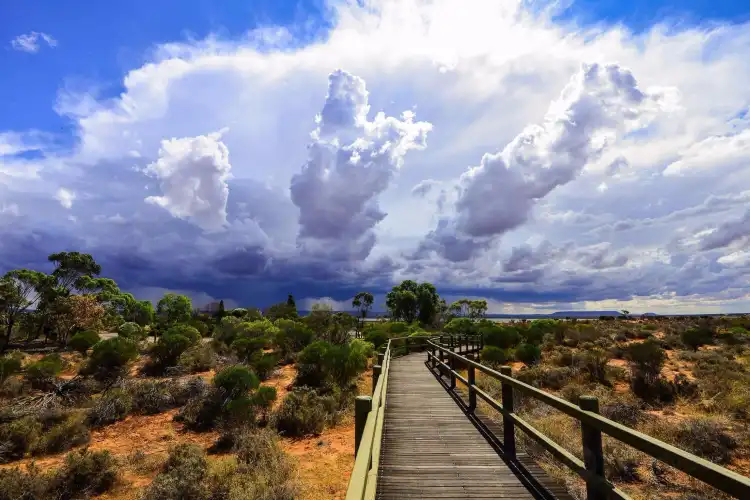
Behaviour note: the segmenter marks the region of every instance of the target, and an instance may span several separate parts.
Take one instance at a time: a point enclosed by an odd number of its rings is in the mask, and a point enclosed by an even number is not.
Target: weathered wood
[[[367,419],[367,417],[372,408],[372,398],[369,396],[357,396],[355,399],[355,457],[356,457],[362,437]]]
[[[389,370],[382,444],[378,473],[376,498],[386,500],[431,498],[442,499],[484,499],[488,498],[507,499],[529,499],[534,498],[425,366],[425,355],[413,354],[408,356],[392,360]]]
[[[503,414],[503,420],[504,440],[503,444],[505,453],[510,459],[514,459],[516,455],[515,432],[515,428],[513,420],[506,414]],[[514,404],[513,387],[507,383],[502,383],[501,387],[502,407],[509,413],[513,413],[514,409]],[[512,377],[512,369],[508,366],[504,366],[500,368],[502,374],[508,377]]]
[[[604,463],[602,437],[601,431],[594,427],[581,422],[584,462],[587,470],[590,474],[604,478]],[[579,405],[582,410],[599,414],[599,407],[598,398],[591,396],[580,396]],[[591,481],[587,481],[587,500],[606,500],[606,492],[604,491]]]

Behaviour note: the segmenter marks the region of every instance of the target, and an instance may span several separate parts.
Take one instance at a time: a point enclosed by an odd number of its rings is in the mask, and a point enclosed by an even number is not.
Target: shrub
[[[486,363],[493,367],[497,367],[507,362],[507,355],[504,350],[500,348],[493,345],[487,345],[481,352],[481,360]]]
[[[606,371],[607,365],[609,358],[604,351],[597,349],[593,349],[577,353],[573,357],[572,367],[578,372],[582,374],[591,381],[603,383],[607,384]]]
[[[633,427],[640,422],[643,416],[641,405],[634,401],[622,400],[614,400],[603,405],[600,410],[601,415],[609,419],[629,427]]]
[[[144,500],[202,500],[208,498],[209,492],[204,484],[207,468],[207,463],[204,451],[196,444],[180,444],[171,449],[167,461],[162,470],[155,478],[144,494]]]
[[[501,349],[508,349],[517,345],[521,339],[517,329],[513,327],[507,327],[494,325],[480,330],[484,338],[485,345],[490,346],[494,346]]]
[[[86,330],[77,333],[69,340],[68,345],[73,349],[85,355],[90,348],[100,341],[100,337],[98,333],[92,330]]]
[[[17,373],[21,370],[22,362],[22,356],[11,354],[0,357],[0,383],[4,382],[7,378]]]
[[[249,362],[254,356],[262,355],[262,350],[267,342],[265,338],[256,337],[258,338],[240,337],[233,341],[230,347],[241,362]]]
[[[150,354],[152,362],[151,364],[153,369],[162,369],[176,365],[180,357],[193,343],[189,338],[182,335],[166,333],[160,337],[150,350]]]
[[[387,344],[390,337],[387,333],[379,329],[371,329],[365,333],[364,338],[366,341],[371,343],[376,349],[383,345]]]
[[[22,458],[37,442],[42,431],[42,426],[34,417],[28,416],[0,426],[0,463],[3,463]]]
[[[271,408],[277,397],[277,391],[275,387],[267,386],[260,386],[253,396],[254,405],[261,411],[264,419],[267,417],[267,413]]]
[[[141,340],[144,336],[144,332],[141,326],[136,323],[132,322],[126,322],[119,326],[118,331],[118,336],[136,341]]]
[[[41,473],[40,469],[32,463],[26,468],[26,472],[21,471],[19,467],[0,469],[0,500],[46,500],[51,497],[48,492],[49,486],[49,479],[47,475]]]
[[[356,338],[347,344],[333,345],[324,341],[317,341],[306,347],[298,356],[298,372],[295,384],[313,387],[322,387],[332,384],[346,385],[359,373],[367,367],[368,360],[372,353],[372,344]]]
[[[42,388],[48,385],[59,373],[63,367],[62,360],[58,354],[50,354],[35,362],[26,367],[25,374],[25,378],[31,383],[33,388]]]
[[[330,403],[320,396],[313,390],[296,389],[288,394],[272,418],[273,425],[282,435],[293,436],[318,435],[323,431],[331,412]]]
[[[71,415],[67,419],[53,427],[43,434],[36,446],[32,450],[32,454],[36,455],[56,453],[62,452],[79,445],[85,444],[90,441],[90,433],[84,422],[84,418],[77,415]]]
[[[538,363],[541,358],[541,350],[538,346],[531,344],[522,344],[517,347],[515,351],[515,355],[516,359],[523,362],[528,365],[532,365]]]
[[[92,352],[86,365],[83,370],[83,374],[89,374],[100,380],[119,376],[128,363],[133,360],[138,356],[137,344],[130,340],[125,338],[116,337],[109,339],[103,340],[94,345]]]
[[[265,380],[273,373],[279,358],[273,354],[265,354],[263,353],[251,360],[250,364],[254,371],[261,380]]]
[[[166,331],[164,335],[179,335],[184,337],[188,339],[191,345],[200,342],[202,337],[199,331],[193,326],[185,324],[178,324],[171,327]]]
[[[666,355],[663,349],[654,340],[648,340],[644,342],[631,344],[627,348],[626,353],[626,357],[633,365],[636,370],[646,375],[653,376],[658,375],[666,359]]]
[[[719,422],[708,418],[691,418],[680,423],[675,432],[675,437],[677,445],[689,452],[719,464],[727,464],[731,459],[733,450],[737,448],[738,443],[724,428]]]
[[[126,388],[131,397],[133,412],[148,415],[161,413],[177,405],[169,389],[168,383],[164,381],[141,380],[129,382]]]
[[[303,323],[296,321],[282,318],[277,320],[274,324],[279,330],[274,341],[283,354],[299,352],[312,342],[314,338],[314,332]]]
[[[211,345],[205,344],[198,344],[189,348],[181,354],[178,361],[178,365],[183,368],[189,373],[194,373],[206,371],[213,369],[216,365],[216,354]]]
[[[213,387],[201,377],[193,377],[186,380],[173,380],[168,383],[167,390],[173,401],[175,406],[180,406],[186,404],[190,399],[205,395]]]
[[[710,329],[703,327],[697,327],[685,330],[680,337],[683,343],[694,351],[697,351],[700,346],[713,343],[713,335]]]
[[[573,371],[568,367],[558,367],[534,366],[530,368],[521,370],[517,375],[518,380],[537,387],[555,390],[560,390],[568,384],[573,376]]]
[[[53,476],[50,483],[50,490],[53,498],[64,500],[86,497],[93,495],[98,495],[110,490],[116,482],[118,477],[118,466],[116,461],[109,451],[90,451],[85,449],[77,452],[71,452],[66,456],[64,464]]]
[[[183,422],[188,429],[199,431],[203,431],[213,428],[222,416],[226,399],[226,395],[216,388],[209,388],[203,393],[192,398],[181,408],[179,413],[175,417],[175,421]]]
[[[88,410],[87,421],[89,426],[94,427],[99,427],[111,424],[117,421],[122,420],[130,413],[133,407],[133,399],[129,393],[121,389],[112,389],[104,394],[94,402],[94,405]]]
[[[633,482],[639,480],[638,469],[643,456],[631,447],[617,441],[611,440],[605,440],[603,448],[605,460],[605,469],[606,477],[611,480],[626,482]]]
[[[469,318],[463,317],[451,319],[444,327],[444,331],[451,334],[470,334],[475,332],[475,325],[474,321]],[[393,327],[391,327],[391,333],[401,333],[403,332],[394,331]]]
[[[247,368],[243,366],[230,366],[225,368],[216,374],[213,380],[213,384],[224,393],[227,397],[232,398],[247,394],[250,390],[258,388],[260,383],[257,376]]]

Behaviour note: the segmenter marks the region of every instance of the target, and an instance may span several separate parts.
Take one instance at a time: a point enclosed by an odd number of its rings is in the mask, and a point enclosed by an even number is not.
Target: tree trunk
[[[0,347],[0,354],[4,354],[7,349],[10,342],[12,331],[14,324],[14,320],[8,320],[5,336]]]

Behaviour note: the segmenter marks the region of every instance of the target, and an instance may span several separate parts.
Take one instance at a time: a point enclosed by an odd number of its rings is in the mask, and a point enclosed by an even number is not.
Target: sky
[[[490,313],[524,313],[579,309],[667,313],[750,312],[750,86],[750,5],[728,0],[669,2],[489,0],[312,0],[76,2],[75,7],[50,0],[7,0],[0,5],[0,269],[47,268],[46,255],[63,250],[92,253],[107,275],[141,299],[157,299],[168,290],[188,294],[197,306],[219,298],[234,306],[267,306],[293,293],[302,308],[321,301],[346,310],[355,292],[372,291],[381,310],[385,293],[403,279],[432,282],[449,301],[464,297],[488,299]]]

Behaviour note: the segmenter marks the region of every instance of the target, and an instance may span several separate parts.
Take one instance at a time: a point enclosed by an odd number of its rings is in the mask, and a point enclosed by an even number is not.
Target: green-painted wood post
[[[473,365],[469,365],[468,370],[469,409],[469,413],[474,413],[477,404],[475,388],[475,368]]]
[[[452,390],[456,388],[456,380],[455,371],[454,373],[455,367],[454,356],[449,356],[449,366],[451,371],[450,376],[450,389]]]
[[[355,458],[361,441],[368,415],[372,408],[372,397],[368,396],[357,396],[355,399]]]
[[[383,364],[385,353],[383,352],[379,352],[377,355],[377,365],[378,365],[382,366]]]
[[[503,448],[507,459],[516,459],[515,427],[513,421],[508,415],[503,415],[503,433],[504,437]],[[508,412],[514,412],[513,395],[513,386],[507,383],[502,383],[501,393],[502,397],[502,407]],[[501,374],[512,377],[512,368],[508,366],[502,366],[500,369]]]
[[[372,387],[372,393],[374,394],[381,371],[382,368],[381,365],[375,365],[373,366]]]
[[[604,478],[604,462],[601,431],[582,422],[581,424],[584,462],[587,470],[597,476]],[[599,403],[597,398],[593,396],[581,396],[579,399],[579,407],[583,410],[599,414]],[[607,494],[591,481],[587,481],[587,500],[606,500]]]

